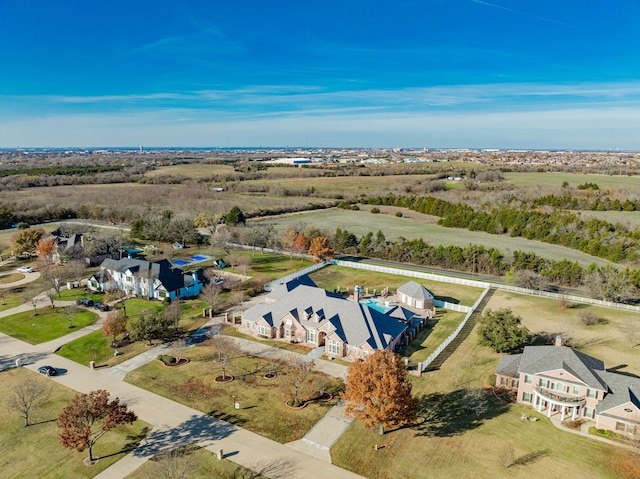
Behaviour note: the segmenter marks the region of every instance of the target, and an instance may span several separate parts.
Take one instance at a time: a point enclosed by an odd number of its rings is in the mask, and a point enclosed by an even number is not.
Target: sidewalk
[[[287,464],[289,478],[324,478],[347,479],[359,476],[283,445],[147,391],[61,357],[56,357],[56,365],[65,373],[51,379],[83,394],[98,389],[106,389],[115,397],[128,404],[140,419],[153,425],[157,430],[147,437],[147,444],[141,445],[125,459],[102,473],[101,478],[122,478],[163,448],[180,443],[195,443],[215,452],[220,449],[233,461],[253,470],[261,470],[265,464]],[[34,347],[0,334],[0,354],[13,360],[20,354],[35,354]],[[49,353],[42,353],[24,367],[34,371],[51,360]]]
[[[562,431],[574,434],[611,445],[629,450],[638,453],[638,448],[623,443],[594,435],[589,433],[589,428],[595,426],[595,422],[589,421],[582,424],[579,430],[569,428],[563,425],[561,420],[553,416],[549,418],[554,426]]]
[[[140,419],[154,425],[153,431],[139,447],[99,475],[100,479],[119,479],[132,472],[162,449],[172,447],[179,443],[195,443],[215,453],[222,449],[226,457],[241,465],[270,477],[269,469],[280,478],[284,470],[288,478],[319,478],[352,479],[361,477],[330,464],[329,448],[349,425],[339,418],[340,410],[337,405],[297,444],[284,445],[245,430],[122,381],[126,373],[151,361],[171,345],[160,345],[113,368],[94,370],[59,356],[55,356],[55,363],[61,374],[51,379],[76,391],[86,393],[98,389],[106,389],[113,396],[128,404]],[[39,366],[52,362],[52,353],[65,343],[101,328],[106,313],[101,313],[98,322],[55,340],[37,345],[30,345],[0,333],[0,354],[6,367],[13,367],[19,357],[23,366],[35,372]],[[288,359],[295,353],[244,339],[234,338],[245,349],[260,355],[274,355]],[[195,343],[215,332],[222,322],[222,316],[211,320],[192,335]],[[317,359],[318,369],[337,377],[346,373],[346,367]],[[0,317],[32,309],[32,305],[25,304],[0,313]],[[76,303],[58,301],[56,307]],[[333,425],[337,417],[339,428]]]

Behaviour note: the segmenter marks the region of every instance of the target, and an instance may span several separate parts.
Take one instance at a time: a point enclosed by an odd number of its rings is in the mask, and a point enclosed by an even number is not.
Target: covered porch
[[[571,420],[575,420],[581,416],[583,407],[585,403],[585,397],[563,396],[556,394],[552,391],[543,389],[535,386],[534,391],[534,406],[538,412],[542,412],[546,407],[547,411],[547,417],[551,417],[552,414],[561,414],[561,421],[563,421],[570,415]]]

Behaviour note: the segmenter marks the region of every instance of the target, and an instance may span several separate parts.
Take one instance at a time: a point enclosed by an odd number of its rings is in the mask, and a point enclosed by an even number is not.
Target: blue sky
[[[640,149],[640,0],[593,1],[501,0],[288,1],[206,0],[166,1],[128,0],[0,0],[0,147],[57,146],[295,146]]]

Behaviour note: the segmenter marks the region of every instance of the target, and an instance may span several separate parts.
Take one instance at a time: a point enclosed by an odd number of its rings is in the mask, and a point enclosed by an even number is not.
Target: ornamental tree
[[[496,311],[488,310],[478,320],[479,344],[489,346],[497,353],[509,352],[520,349],[525,346],[528,341],[529,333],[528,329],[521,325],[521,317],[515,316],[511,310],[507,308],[503,308]]]
[[[317,236],[311,241],[308,252],[312,256],[313,256],[319,261],[324,260],[324,259],[333,255],[334,251],[329,247],[329,243],[327,238],[323,236]]]
[[[88,448],[89,452],[88,461],[94,461],[93,447],[98,440],[112,428],[125,423],[131,424],[137,420],[136,414],[129,410],[126,403],[121,404],[118,397],[109,402],[109,393],[105,390],[97,390],[86,394],[78,394],[64,410],[57,420],[57,424],[60,429],[59,441],[63,447],[81,452]]]
[[[36,248],[36,243],[42,238],[45,233],[44,229],[40,228],[28,228],[16,234],[13,238],[13,246],[14,252],[17,256],[26,255],[31,255],[35,254]]]
[[[392,352],[377,350],[362,362],[355,362],[350,365],[346,380],[346,392],[342,394],[342,398],[347,402],[346,411],[359,419],[363,420],[366,427],[378,427],[380,436],[384,434],[384,428],[391,425],[411,423],[415,419],[417,408],[417,401],[411,394],[412,385],[407,380],[405,368],[399,356]]]
[[[102,332],[104,336],[111,336],[113,339],[112,343],[112,347],[117,347],[117,337],[119,334],[123,334],[127,332],[127,324],[128,318],[117,310],[108,313],[103,324],[102,328]]]

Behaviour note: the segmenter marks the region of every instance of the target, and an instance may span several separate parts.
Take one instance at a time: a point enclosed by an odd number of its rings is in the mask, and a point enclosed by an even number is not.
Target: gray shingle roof
[[[596,413],[601,413],[624,404],[633,403],[636,407],[640,408],[640,399],[637,397],[640,396],[640,378],[630,376],[622,374],[606,371],[602,371],[598,373],[601,378],[609,387],[609,393],[605,396],[604,400],[599,403],[596,409]]]
[[[514,354],[516,355],[505,356],[501,358],[498,365],[496,369],[496,374],[516,378],[518,377],[519,373],[520,362],[522,358],[522,354]]]
[[[425,300],[434,298],[434,294],[429,290],[420,284],[414,281],[410,281],[400,286],[397,290],[399,292],[407,295],[413,298],[420,299],[425,299]]]
[[[607,389],[606,384],[597,373],[604,371],[604,363],[600,360],[565,346],[528,346],[524,348],[518,372],[535,375],[549,371],[560,370],[564,370],[572,374],[591,388],[605,390]]]
[[[406,322],[400,320],[405,317],[409,319],[413,316],[408,310],[393,308],[394,316],[388,315],[315,286],[310,286],[305,279],[294,283],[288,283],[278,290],[277,299],[273,304],[258,304],[244,312],[243,319],[252,323],[263,317],[273,327],[281,327],[283,317],[290,313],[306,328],[315,329],[329,321],[335,329],[335,333],[341,340],[351,345],[360,346],[367,342],[374,349],[385,349],[391,341],[401,335],[407,327]],[[276,299],[270,294],[269,299]],[[315,314],[319,317],[316,321]]]

